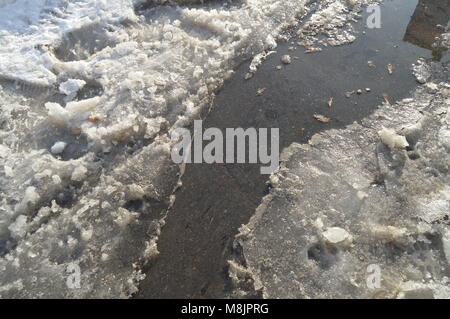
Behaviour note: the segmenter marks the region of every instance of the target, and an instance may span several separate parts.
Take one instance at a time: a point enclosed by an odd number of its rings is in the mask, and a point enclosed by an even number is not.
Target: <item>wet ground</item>
[[[420,57],[440,59],[443,55],[438,52],[431,52],[428,44],[442,15],[434,13],[449,9],[448,1],[424,1],[397,0],[384,2],[382,6],[382,29],[366,29],[364,19],[356,23],[357,39],[353,44],[340,47],[326,48],[320,53],[304,54],[301,47],[294,51],[289,51],[292,42],[280,43],[276,53],[266,60],[252,79],[247,81],[243,79],[248,69],[249,61],[238,68],[234,77],[227,82],[217,97],[212,110],[205,118],[203,128],[268,127],[280,128],[280,150],[294,142],[305,143],[315,133],[332,128],[338,128],[359,120],[371,113],[385,99],[384,94],[392,102],[406,97],[417,84],[411,72],[411,65]],[[241,225],[247,223],[269,188],[266,175],[261,175],[258,165],[225,164],[221,165],[190,164],[182,178],[183,185],[176,194],[176,201],[169,213],[158,243],[159,257],[146,269],[147,277],[141,284],[137,298],[224,298],[230,290],[227,272],[227,261],[234,252],[232,246],[234,237]],[[276,70],[284,53],[298,58],[281,70]],[[326,124],[315,120],[313,114],[321,114],[333,120]],[[364,93],[346,98],[345,92],[362,89]],[[389,63],[395,67],[391,76],[386,69]],[[261,96],[256,96],[256,91],[262,88],[268,88]],[[333,103],[330,108],[326,102],[333,96]],[[372,60],[376,67],[369,67],[368,60]]]

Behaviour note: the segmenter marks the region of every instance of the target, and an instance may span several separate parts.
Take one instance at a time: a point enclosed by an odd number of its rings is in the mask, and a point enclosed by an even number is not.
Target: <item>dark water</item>
[[[290,53],[291,43],[280,43],[276,54],[270,56],[251,80],[242,80],[250,63],[245,63],[236,70],[236,75],[226,83],[222,91],[218,94],[212,111],[205,117],[204,128],[266,127],[280,128],[280,150],[294,142],[305,143],[313,134],[332,128],[339,128],[368,116],[384,101],[383,94],[387,94],[391,102],[407,97],[417,84],[411,73],[411,65],[420,57],[440,59],[444,53],[431,51],[431,45],[436,34],[436,24],[448,24],[449,1],[427,1],[397,0],[384,2],[382,6],[382,29],[365,29],[365,18],[355,25],[360,35],[353,44],[335,48],[327,48],[318,53],[304,55],[302,47]],[[183,187],[177,192],[175,205],[169,213],[158,244],[159,258],[146,269],[147,277],[141,285],[137,298],[224,298],[230,288],[227,276],[227,261],[234,252],[232,247],[233,239],[240,225],[247,223],[269,188],[267,184],[267,176],[261,175],[258,165],[218,165],[194,164],[188,166],[182,179]],[[284,53],[300,58],[280,71],[275,69]],[[332,122],[328,124],[320,123],[312,117],[316,112],[332,118]],[[370,87],[371,92],[346,98],[346,92]],[[386,67],[390,62],[394,67],[394,73],[389,75]],[[261,88],[268,88],[262,96],[256,96],[256,91]],[[328,98],[333,96],[333,104],[331,108],[327,105]],[[371,69],[367,63],[371,59],[377,67]],[[446,17],[447,22],[442,22],[442,16]]]

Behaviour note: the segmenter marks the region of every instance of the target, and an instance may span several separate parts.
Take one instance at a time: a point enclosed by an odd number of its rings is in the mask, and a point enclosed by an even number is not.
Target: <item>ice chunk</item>
[[[378,133],[383,143],[384,144],[392,150],[397,149],[404,149],[409,146],[409,144],[404,136],[399,135],[392,129],[383,128],[383,129]]]
[[[424,84],[428,81],[431,76],[430,68],[428,64],[426,63],[424,59],[419,59],[415,65],[413,65],[413,73],[419,83]]]
[[[446,128],[442,128],[439,132],[439,140],[442,145],[446,148],[447,152],[450,152],[450,129]]]
[[[349,245],[353,241],[353,237],[344,229],[339,227],[330,227],[324,232],[322,234],[327,242],[331,244],[336,244]]]
[[[145,192],[141,186],[136,184],[133,184],[129,186],[129,198],[132,200],[142,200],[145,194]]]
[[[80,182],[86,179],[87,172],[88,172],[86,167],[82,165],[78,166],[77,166],[72,173],[71,178],[74,181]]]
[[[52,122],[60,126],[63,126],[67,124],[69,120],[70,116],[69,112],[60,105],[61,104],[49,102],[45,104],[45,106],[48,111],[48,115]]]
[[[284,55],[281,57],[281,61],[285,64],[290,64],[292,61],[292,59],[290,55]]]
[[[79,90],[87,83],[83,80],[75,79],[70,79],[60,84],[59,89],[60,92],[66,95],[70,95],[77,92]]]
[[[87,228],[89,229],[82,229],[81,232],[81,238],[85,241],[89,241],[92,237],[93,233],[93,229],[91,228]]]
[[[251,63],[249,67],[250,74],[252,74],[256,72],[258,68],[262,63],[268,57],[272,54],[276,52],[274,51],[271,51],[267,52],[263,52],[259,54],[258,54],[253,58]],[[247,77],[249,76],[245,76]],[[247,79],[249,78],[245,78]]]
[[[40,197],[40,195],[36,192],[36,188],[33,186],[31,186],[26,189],[24,197],[22,201],[23,204],[35,204],[39,201]]]
[[[27,217],[24,215],[19,215],[16,219],[14,223],[11,224],[8,228],[8,229],[11,233],[11,235],[15,238],[19,238],[23,237],[26,233]]]
[[[73,113],[81,113],[91,111],[99,102],[100,98],[99,97],[96,97],[92,98],[80,101],[69,102],[66,107],[66,111]]]
[[[119,210],[113,214],[116,218],[113,220],[122,228],[124,228],[135,220],[140,215],[137,213],[131,212],[124,208],[119,208]]]
[[[57,141],[51,148],[51,152],[54,154],[61,154],[64,150],[67,144],[68,143],[66,143],[62,141]]]
[[[370,225],[370,230],[374,235],[377,238],[379,238],[388,242],[396,242],[400,243],[404,238],[407,234],[407,229],[403,228],[400,228],[392,226],[374,225]]]
[[[70,79],[60,84],[59,89],[60,92],[66,95],[68,100],[72,100],[80,89],[83,88],[86,83],[84,80],[74,79]]]

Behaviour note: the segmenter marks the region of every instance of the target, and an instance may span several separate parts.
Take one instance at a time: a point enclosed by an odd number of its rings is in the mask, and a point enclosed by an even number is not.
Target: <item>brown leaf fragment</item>
[[[305,54],[314,53],[322,51],[322,50],[323,49],[319,48],[313,47],[315,48],[310,48],[308,49],[304,52]]]
[[[330,108],[332,107],[333,101],[333,97],[330,97],[327,103]]]
[[[256,94],[257,96],[261,96],[267,89],[268,88],[261,88],[257,90]]]
[[[297,45],[305,47],[309,47],[313,44],[311,42],[305,41],[301,41],[297,42]]]
[[[77,135],[81,134],[82,131],[81,128],[75,128],[71,130],[70,133],[72,135]]]
[[[354,91],[349,91],[351,92],[346,92],[345,96],[348,98],[350,98],[353,94],[357,93]]]
[[[393,72],[394,68],[392,64],[389,63],[387,66],[387,69],[389,74],[393,74]]]
[[[331,119],[323,115],[318,114],[314,114],[314,118],[319,121],[323,123],[330,123],[331,121]]]
[[[91,117],[87,118],[87,121],[92,122],[90,123],[95,123],[102,120],[102,118],[98,116],[94,116],[96,117]]]

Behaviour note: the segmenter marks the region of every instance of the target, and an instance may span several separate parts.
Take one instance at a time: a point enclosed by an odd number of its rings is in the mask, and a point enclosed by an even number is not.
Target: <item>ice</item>
[[[11,224],[7,229],[11,232],[11,236],[15,238],[20,238],[24,236],[26,234],[27,218],[25,215],[19,215],[16,219],[14,223]]]
[[[62,0],[3,0],[0,3],[0,32],[4,30],[12,32],[24,32],[28,30],[39,21],[48,10],[64,5]]]
[[[297,34],[302,40],[299,44],[309,48],[316,44],[324,46],[338,46],[354,42],[356,38],[354,34],[353,28],[349,22],[358,18],[361,10],[364,5],[375,4],[381,1],[373,0],[327,0],[319,2],[317,9],[303,26],[298,30]]]
[[[213,102],[215,92],[242,61],[260,54],[269,54],[276,46],[276,40],[285,28],[297,22],[297,17],[305,11],[306,0],[251,0],[241,3],[190,1],[153,1],[150,10],[146,10],[144,1],[119,0],[35,1],[1,1],[0,18],[0,185],[2,192],[0,203],[0,296],[6,297],[130,297],[142,277],[141,268],[158,254],[157,242],[163,218],[160,208],[173,203],[175,197],[172,193],[179,181],[179,168],[171,163],[169,132],[179,126],[186,126]],[[70,289],[66,284],[67,268],[73,264],[79,265],[81,270],[81,289]]]
[[[66,143],[62,141],[57,141],[51,148],[51,152],[54,154],[59,154],[63,152],[67,144],[68,143]]]
[[[66,95],[67,95],[67,101],[71,100],[75,97],[77,92],[82,88],[83,88],[86,83],[84,80],[74,79],[70,79],[60,84],[59,89],[60,92]]]
[[[416,78],[417,81],[422,84],[426,83],[429,79],[431,75],[430,72],[430,68],[429,66],[424,59],[419,59],[416,64],[413,65],[413,73]]]
[[[285,64],[290,64],[292,61],[292,59],[290,55],[283,55],[281,59],[281,63],[282,62]]]
[[[77,166],[72,173],[71,178],[74,181],[80,182],[84,180],[88,171],[85,166]]]
[[[38,194],[34,186],[29,186],[25,191],[25,192],[24,196],[22,200],[15,208],[16,211],[24,211],[30,206],[37,204],[40,198],[39,192]]]
[[[256,55],[252,60],[251,64],[250,62],[249,70],[251,73],[255,73],[256,72],[258,68],[267,57],[276,52],[274,51],[269,51],[267,52],[265,51],[261,53]]]
[[[447,229],[444,234],[443,237],[443,245],[444,251],[447,261],[447,262],[450,266],[450,230]]]
[[[405,136],[398,135],[395,131],[396,130],[384,128],[382,130],[378,132],[379,135],[383,143],[391,149],[395,149],[396,148],[400,149],[404,149],[409,146]]]
[[[308,144],[293,144],[284,151],[281,158],[282,165],[279,172],[271,176],[272,191],[263,200],[248,224],[242,226],[235,242],[237,258],[230,261],[229,274],[235,285],[235,297],[258,293],[267,298],[450,298],[450,290],[448,285],[450,188],[448,176],[449,150],[441,143],[440,132],[449,129],[448,119],[450,86],[443,78],[448,78],[448,65],[426,61],[426,68],[431,70],[429,80],[436,84],[436,91],[422,85],[408,98],[394,105],[384,104],[372,115],[360,124],[353,124],[341,129],[333,129],[313,136]]]
[[[59,104],[57,103],[55,103],[49,102],[45,104],[45,107],[48,111],[48,115],[55,124],[63,126],[67,124],[69,120],[69,112]]]
[[[88,112],[94,109],[98,103],[99,103],[100,99],[99,97],[95,97],[93,98],[80,101],[75,101],[67,103],[66,107],[64,108],[70,113],[74,113],[72,114]]]
[[[339,227],[330,227],[324,232],[322,234],[327,242],[334,245],[339,244],[343,244],[347,245],[351,244],[352,240],[353,240],[352,237],[346,230]]]

